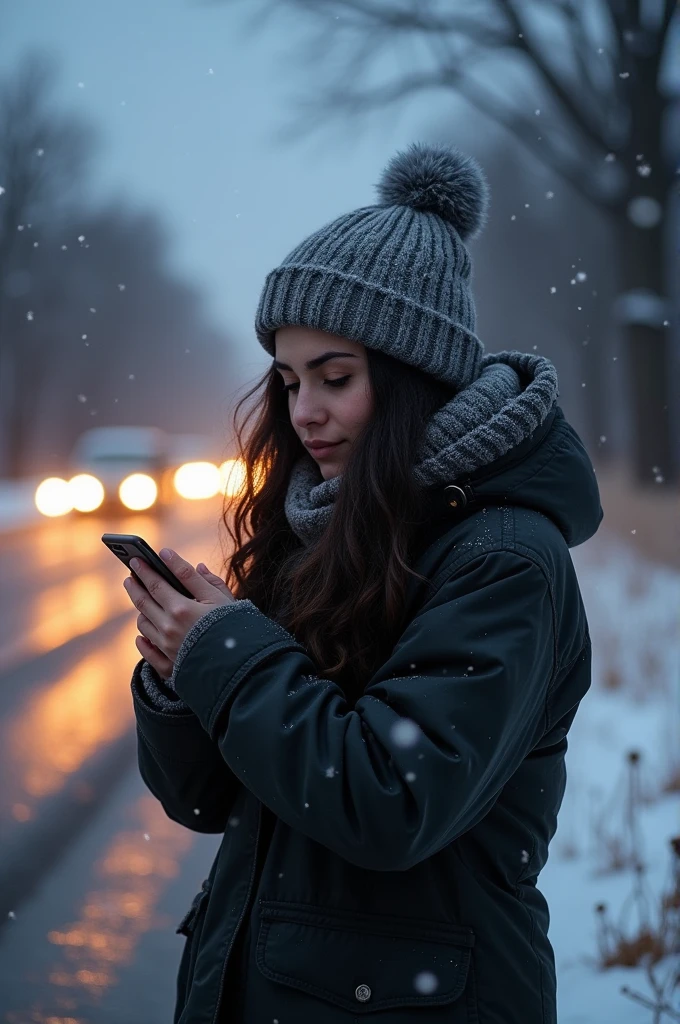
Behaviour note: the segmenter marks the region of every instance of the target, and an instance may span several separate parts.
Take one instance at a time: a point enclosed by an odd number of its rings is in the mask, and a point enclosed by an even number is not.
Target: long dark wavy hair
[[[291,468],[305,451],[291,423],[283,381],[272,365],[237,404],[232,421],[244,477],[236,496],[225,495],[221,518],[232,543],[232,556],[225,558],[226,582],[237,599],[247,598],[291,632],[306,647],[320,674],[339,683],[349,701],[357,699],[378,667],[386,660],[402,629],[408,574],[425,579],[408,566],[418,529],[427,517],[426,494],[411,475],[428,417],[454,395],[452,388],[427,374],[381,352],[366,349],[374,407],[371,419],[353,442],[327,529],[310,547],[303,546],[287,522],[284,506]],[[241,424],[238,417],[247,400],[257,395]],[[256,417],[245,438],[246,426]]]

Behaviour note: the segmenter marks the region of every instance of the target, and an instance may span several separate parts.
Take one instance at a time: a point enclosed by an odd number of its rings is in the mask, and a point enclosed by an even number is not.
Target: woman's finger
[[[137,628],[142,635],[164,654],[167,648],[167,644],[166,639],[156,625],[141,613],[137,618]]]
[[[143,636],[137,636],[135,641],[138,649],[142,655],[156,671],[162,680],[167,681],[171,676],[173,671],[174,665],[153,643]]]
[[[197,569],[203,578],[222,593],[232,597],[231,592],[224,581],[218,576],[211,572],[203,562],[197,564]]]

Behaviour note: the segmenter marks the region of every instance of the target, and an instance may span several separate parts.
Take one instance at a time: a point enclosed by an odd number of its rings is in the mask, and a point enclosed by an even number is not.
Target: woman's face
[[[333,448],[317,452],[308,446],[307,451],[315,458],[324,478],[329,479],[341,473],[353,442],[370,419],[373,409],[366,349],[361,343],[346,339],[339,335],[301,326],[286,326],[276,331],[274,367],[279,371],[288,390],[288,408],[291,422],[302,443],[319,440],[338,443]],[[337,353],[329,358],[329,353]]]

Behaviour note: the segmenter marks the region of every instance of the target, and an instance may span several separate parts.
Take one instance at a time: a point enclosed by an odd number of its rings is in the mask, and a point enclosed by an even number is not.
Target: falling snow
[[[405,748],[412,747],[418,742],[421,732],[419,726],[410,719],[404,718],[395,723],[390,730],[390,736],[392,740],[398,747]]]
[[[415,976],[413,984],[416,991],[422,994],[432,994],[439,987],[439,981],[437,977],[433,972],[428,971],[424,971]]]

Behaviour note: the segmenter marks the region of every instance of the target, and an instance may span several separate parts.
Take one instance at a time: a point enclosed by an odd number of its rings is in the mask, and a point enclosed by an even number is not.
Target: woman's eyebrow
[[[342,357],[356,358],[356,354],[352,353],[335,351],[330,351],[310,360],[305,363],[305,368],[309,370],[313,370],[330,359]],[[276,369],[283,369],[292,371],[292,367],[275,359],[272,366]]]

